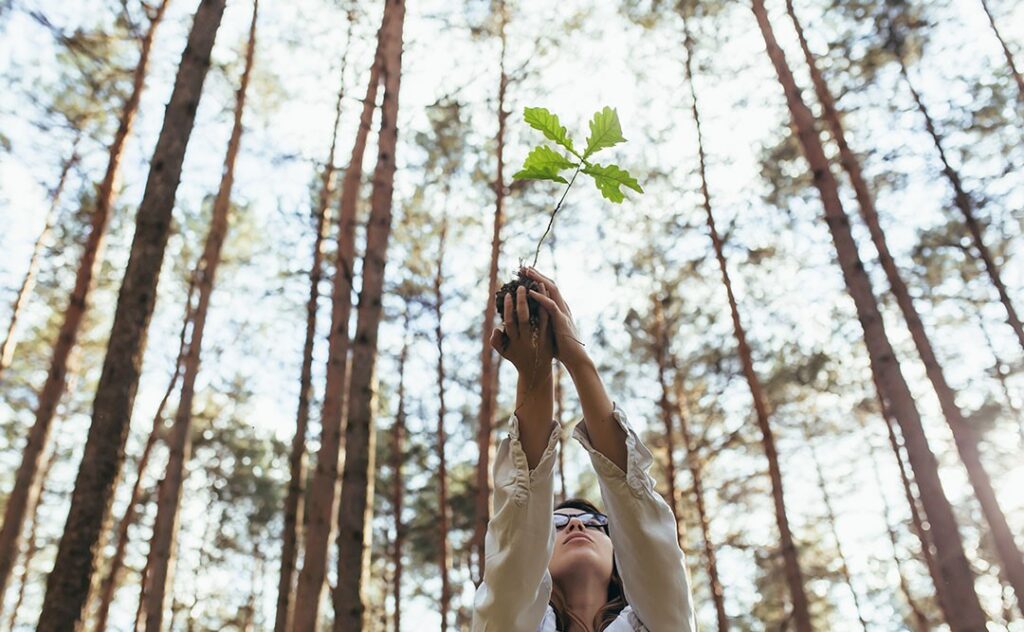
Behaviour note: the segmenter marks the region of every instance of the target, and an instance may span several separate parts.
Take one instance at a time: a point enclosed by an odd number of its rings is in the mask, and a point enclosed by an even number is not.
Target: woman
[[[518,289],[514,302],[510,294],[504,298],[503,326],[494,330],[489,343],[519,371],[516,404],[508,435],[498,446],[493,470],[493,511],[485,539],[485,571],[474,600],[473,628],[474,632],[637,632],[692,632],[696,630],[684,557],[678,545],[674,517],[647,472],[653,459],[621,411],[609,398],[594,365],[579,340],[568,307],[553,281],[531,268],[524,269],[528,277],[541,284],[541,291]],[[570,501],[553,508],[554,452],[559,442],[559,426],[553,419],[553,361],[556,351],[576,387],[585,419],[573,433],[587,451],[597,474],[607,517],[584,501]],[[539,336],[530,331],[527,295],[540,303]]]

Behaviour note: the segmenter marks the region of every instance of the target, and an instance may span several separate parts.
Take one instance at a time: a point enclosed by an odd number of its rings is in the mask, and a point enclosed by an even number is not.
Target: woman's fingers
[[[505,332],[509,339],[517,339],[519,334],[518,324],[513,318],[512,298],[510,293],[506,293],[504,298],[503,311],[503,323],[505,328]]]
[[[548,288],[549,295],[555,302],[563,312],[567,314],[571,313],[555,282],[532,267],[526,267],[525,269],[528,276]]]
[[[518,322],[520,336],[529,329],[529,311],[526,296],[526,288],[523,286],[518,286],[516,293],[516,314]]]
[[[489,342],[492,348],[500,354],[503,354],[508,344],[508,339],[500,328],[495,328],[492,332]]]
[[[541,335],[546,335],[549,323],[550,316],[548,310],[544,309],[539,309],[539,321]],[[541,283],[541,290],[547,297],[547,291],[545,285]]]

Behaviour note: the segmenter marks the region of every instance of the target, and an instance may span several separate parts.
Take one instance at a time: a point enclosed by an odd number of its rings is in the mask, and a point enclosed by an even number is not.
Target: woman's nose
[[[586,528],[580,519],[574,517],[569,520],[565,530],[571,530],[575,527],[578,531],[585,531]]]

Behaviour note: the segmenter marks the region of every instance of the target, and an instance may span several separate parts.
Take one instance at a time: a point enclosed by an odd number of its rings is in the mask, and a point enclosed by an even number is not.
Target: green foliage
[[[616,111],[607,106],[595,114],[589,124],[591,134],[587,140],[587,147],[584,153],[584,160],[601,149],[611,147],[626,140],[623,135]]]
[[[614,164],[605,166],[598,164],[586,166],[582,171],[593,177],[597,187],[605,198],[620,204],[625,199],[620,187],[625,186],[640,193],[644,193],[636,179],[627,172]]]
[[[566,180],[557,173],[561,171],[578,165],[545,144],[533,149],[528,155],[521,170],[513,175],[513,179],[526,179],[549,180],[566,184]]]
[[[560,124],[558,117],[544,108],[534,108],[528,107],[524,109],[524,121],[533,128],[541,132],[550,140],[562,146],[574,155],[579,156],[567,134],[566,128]]]

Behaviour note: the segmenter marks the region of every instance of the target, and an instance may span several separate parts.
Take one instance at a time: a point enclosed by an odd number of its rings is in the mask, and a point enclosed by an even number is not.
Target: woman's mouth
[[[578,532],[570,535],[563,541],[563,544],[567,544],[572,541],[578,539],[584,539],[592,543],[592,539],[589,536],[582,532]]]

